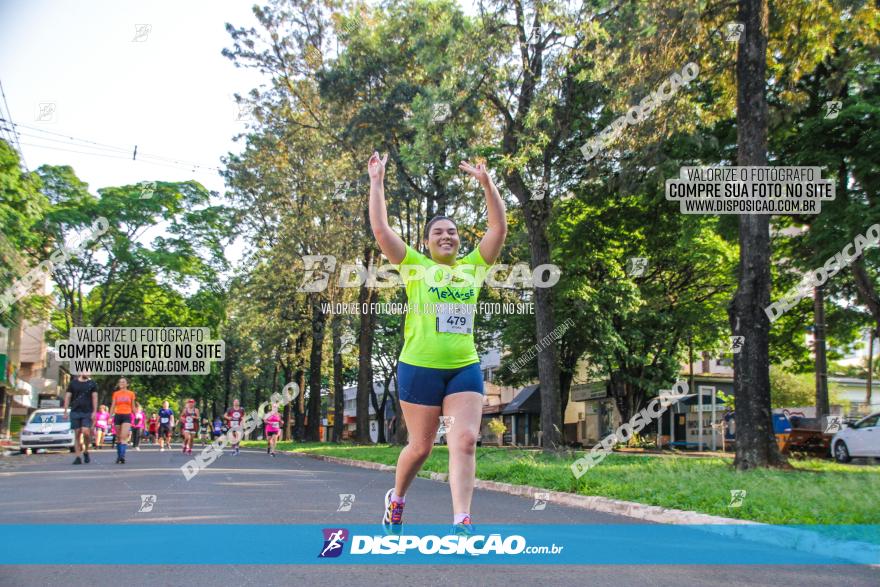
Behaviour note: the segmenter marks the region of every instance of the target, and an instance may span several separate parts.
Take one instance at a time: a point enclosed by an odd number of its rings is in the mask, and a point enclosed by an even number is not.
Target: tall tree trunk
[[[273,367],[272,376],[270,384],[270,397],[277,392],[278,388],[278,376],[279,354],[277,351],[273,363]]]
[[[292,402],[287,402],[283,409],[283,419],[284,423],[283,440],[292,440],[292,423],[291,414],[293,410]],[[285,385],[291,381],[293,371],[289,361],[289,360],[283,362],[281,366],[284,374]]]
[[[570,396],[570,390],[573,379],[574,373],[573,369],[566,368],[560,370],[559,375],[560,405],[560,410],[564,421],[564,416]]]
[[[829,414],[829,404],[827,378],[826,345],[826,335],[824,301],[824,293],[822,287],[814,287],[814,317],[815,323],[814,336],[816,392],[815,402],[817,419]]]
[[[377,428],[377,443],[382,444],[386,443],[384,411],[387,403],[388,393],[387,382],[383,394],[381,404],[377,399],[375,392],[375,390],[371,390],[370,399],[376,414]]]
[[[524,1],[511,2],[516,18],[515,30],[519,37],[521,50],[527,63],[515,81],[511,79],[511,87],[516,95],[515,111],[511,113],[507,98],[489,91],[484,96],[495,107],[502,121],[501,153],[516,160],[524,157],[519,140],[528,132],[526,121],[532,113],[531,109],[543,81],[544,43],[535,43],[526,48]],[[541,405],[540,426],[542,447],[545,452],[553,451],[560,447],[563,439],[557,343],[544,345],[539,351],[537,363]],[[551,197],[532,201],[532,193],[518,170],[508,169],[503,174],[505,187],[516,197],[522,208],[530,246],[532,268],[551,263],[551,251],[547,233],[551,212]],[[570,134],[572,118],[570,96],[566,95],[565,103],[554,110],[552,125],[554,129],[553,139],[542,152],[527,155],[536,162],[542,161],[542,176],[545,182],[550,176],[552,164],[559,147]],[[539,288],[534,289],[536,336],[536,344],[545,339],[555,328],[552,288]],[[572,86],[576,68],[570,68],[562,84],[569,90]],[[540,29],[542,16],[539,10],[535,15],[532,26]]]
[[[557,343],[543,345],[538,354],[538,379],[540,383],[541,415],[540,413],[542,447],[545,452],[558,450],[562,443],[562,417],[559,384],[559,372],[557,360]],[[549,197],[542,200],[529,200],[525,213],[531,252],[532,268],[551,263],[550,246],[546,233],[546,228],[549,217]],[[555,319],[553,313],[553,297],[552,288],[535,287],[534,292],[535,302],[536,342],[553,339],[551,334],[555,327]]]
[[[325,334],[326,317],[320,306],[320,299],[316,296],[312,296],[312,335],[309,370],[309,386],[308,423],[306,429],[306,440],[320,441],[321,407],[322,353]]]
[[[740,262],[738,287],[728,310],[731,329],[734,335],[744,337],[743,349],[734,355],[734,391],[736,403],[736,454],[734,465],[739,470],[782,465],[785,461],[780,454],[773,434],[769,374],[769,320],[764,311],[771,299],[769,215],[739,215]],[[766,71],[768,15],[767,0],[739,0],[738,21],[746,26],[739,43],[737,59],[737,112],[738,166],[766,166],[767,159],[768,110],[765,85]]]
[[[247,385],[247,379],[246,375],[242,372],[239,384],[239,388],[238,397],[241,405],[245,404],[244,396],[246,391]]]
[[[298,395],[294,404],[293,425],[293,439],[299,441],[304,441],[304,412],[305,382],[305,369],[297,369],[293,375],[298,384]]]
[[[375,314],[371,312],[362,312],[360,316],[358,385],[356,401],[356,429],[355,436],[356,442],[363,444],[371,443],[369,431],[369,409],[370,395],[373,390],[372,348],[375,325]],[[376,288],[368,287],[366,283],[360,286],[359,301],[362,305],[375,301],[377,294]],[[375,251],[371,245],[364,248],[364,265],[367,270],[375,256]]]
[[[230,398],[232,387],[232,375],[235,362],[235,354],[234,345],[230,345],[233,349],[230,357],[228,355],[223,363],[224,395],[223,412],[227,410],[231,407]]]
[[[341,352],[342,319],[337,316],[332,321],[331,327],[332,337],[333,359],[333,403],[334,409],[333,442],[341,442],[344,425],[344,390],[343,367]]]
[[[637,385],[627,381],[632,381],[642,379],[641,374],[631,369],[629,372],[618,370],[612,372],[610,376],[610,396],[614,401],[619,414],[621,423],[629,422],[636,413],[646,402],[647,394],[647,390],[643,389]]]
[[[303,354],[306,341],[304,333],[300,333],[297,338],[295,344],[295,351],[296,363],[298,367],[295,372],[294,377],[299,387],[299,393],[296,403],[295,421],[293,435],[294,439],[300,441],[304,441],[304,422],[305,374],[305,370],[301,367],[303,364]]]

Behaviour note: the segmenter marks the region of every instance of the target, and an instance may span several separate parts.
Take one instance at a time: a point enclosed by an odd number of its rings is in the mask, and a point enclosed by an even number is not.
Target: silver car
[[[855,457],[871,457],[880,458],[880,411],[843,428],[833,436],[831,443],[832,454],[839,463],[846,463]]]
[[[70,452],[74,450],[74,434],[72,430],[69,417],[64,415],[64,409],[39,409],[32,413],[27,422],[20,432],[20,453],[26,453],[27,449],[37,450],[41,448],[68,448]]]

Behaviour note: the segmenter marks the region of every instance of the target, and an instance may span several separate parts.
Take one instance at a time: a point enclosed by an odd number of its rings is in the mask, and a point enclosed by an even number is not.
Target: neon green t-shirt
[[[473,329],[477,298],[486,273],[481,269],[490,266],[482,257],[477,247],[451,267],[439,264],[407,245],[405,258],[398,267],[406,289],[408,310],[405,321],[405,341],[399,360],[410,365],[440,369],[454,369],[480,362],[475,346]],[[415,269],[424,268],[422,277]]]

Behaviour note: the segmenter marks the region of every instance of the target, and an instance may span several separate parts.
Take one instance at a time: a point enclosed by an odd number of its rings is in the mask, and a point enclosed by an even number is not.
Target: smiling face
[[[439,219],[430,224],[426,240],[428,249],[433,260],[439,263],[452,264],[457,256],[460,244],[460,239],[455,225],[451,220],[445,219]]]

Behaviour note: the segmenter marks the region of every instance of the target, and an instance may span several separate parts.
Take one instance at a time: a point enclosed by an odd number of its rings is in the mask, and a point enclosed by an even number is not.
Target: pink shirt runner
[[[266,432],[278,432],[280,429],[278,424],[281,420],[280,414],[274,413],[276,414],[270,414],[265,418],[266,426]]]
[[[142,410],[134,414],[132,426],[134,428],[140,429],[144,429],[145,425],[145,415]]]
[[[108,428],[109,416],[109,412],[98,412],[96,415],[96,421],[95,426],[106,430]]]

